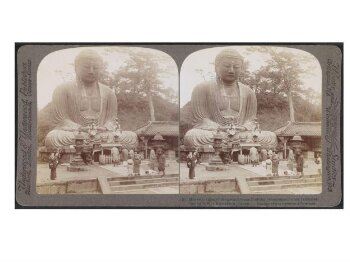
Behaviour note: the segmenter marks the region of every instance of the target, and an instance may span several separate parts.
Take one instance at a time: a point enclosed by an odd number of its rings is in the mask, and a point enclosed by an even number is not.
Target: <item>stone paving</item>
[[[197,165],[195,171],[196,177],[192,180],[188,178],[189,169],[187,168],[186,163],[180,163],[180,186],[190,183],[203,181],[224,179],[243,178],[265,176],[267,175],[266,169],[261,163],[255,167],[249,164],[244,165],[240,165],[237,163],[230,164],[228,170],[218,171],[208,171],[205,169],[206,163],[202,163]],[[268,194],[318,194],[322,192],[322,187],[305,187],[303,188],[291,188],[278,190],[271,192],[265,192]],[[318,170],[316,165],[311,161],[307,161],[304,170],[304,174],[307,175],[318,174]],[[287,161],[280,161],[279,170],[279,175],[284,176],[284,171],[287,170]]]
[[[71,172],[67,171],[67,164],[62,164],[58,165],[57,170],[57,180],[50,180],[50,170],[47,163],[37,163],[37,175],[36,180],[37,185],[40,185],[48,183],[57,183],[71,181],[90,179],[101,177],[123,177],[127,176],[127,170],[125,166],[121,165],[115,167],[111,164],[105,165],[94,164],[92,165],[86,166],[87,171]],[[167,187],[144,189],[133,192],[128,192],[131,194],[137,193],[138,194],[179,194],[179,187],[175,186],[170,186],[172,187]],[[168,160],[166,166],[165,170],[166,174],[179,174],[179,164],[174,160]],[[140,169],[141,176],[146,176],[145,171],[149,169],[147,161],[142,161]]]
[[[250,164],[242,165],[237,164],[239,163],[233,163],[228,165],[230,169],[222,171],[208,171],[205,169],[206,163],[202,163],[197,165],[195,171],[196,175],[195,179],[201,181],[201,180],[216,179],[223,179],[239,177],[251,177],[266,176],[267,174],[266,168],[260,163],[260,164],[254,167]],[[182,184],[182,182],[191,181],[188,177],[189,170],[186,165],[186,163],[180,163],[180,180]],[[309,161],[304,168],[304,175],[318,174],[318,170],[316,165],[313,162]],[[288,169],[287,166],[287,161],[280,161],[279,170],[279,175],[284,177],[284,171]],[[293,170],[296,172],[296,169]]]
[[[121,165],[114,167],[112,164],[104,165],[95,164],[87,166],[86,165],[87,171],[71,172],[67,171],[67,164],[60,164],[57,168],[57,178],[55,181],[61,182],[78,179],[83,179],[94,178],[102,176],[107,177],[122,177],[127,176],[127,170],[125,166]],[[47,163],[37,163],[37,183],[50,182],[50,170]],[[179,173],[178,163],[173,160],[169,160],[165,170],[166,174],[174,174]],[[149,169],[147,161],[142,161],[140,169],[141,176],[145,176],[145,171]]]
[[[257,177],[258,176],[266,176],[267,174],[266,168],[260,163],[259,165],[254,167],[250,164],[243,165],[239,165],[240,167],[244,169],[255,173]],[[318,168],[314,162],[310,161],[305,161],[304,174],[307,175],[318,174]],[[278,170],[279,176],[284,176],[284,171],[288,170],[287,163],[287,161],[280,161],[279,168]],[[296,168],[294,168],[294,172],[296,173]]]
[[[205,168],[206,164],[203,163],[196,166],[195,171],[195,175],[196,175],[195,179],[192,180],[188,178],[189,169],[187,168],[186,163],[181,163],[180,166],[180,184],[183,183],[195,181],[217,180],[222,179],[232,179],[238,177],[243,177],[245,178],[258,176],[254,172],[241,168],[241,166],[237,164],[234,164],[230,165],[228,170],[218,171],[207,171]]]
[[[118,176],[127,176],[127,170],[126,166],[121,165],[117,166],[114,166],[111,164],[107,165],[101,165],[100,167],[104,169],[112,172],[116,174],[118,174]],[[178,174],[179,172],[179,165],[176,161],[172,160],[168,160],[166,164],[165,173],[168,174]],[[145,175],[146,170],[149,170],[148,162],[146,161],[142,161],[140,168],[140,170],[141,176]]]

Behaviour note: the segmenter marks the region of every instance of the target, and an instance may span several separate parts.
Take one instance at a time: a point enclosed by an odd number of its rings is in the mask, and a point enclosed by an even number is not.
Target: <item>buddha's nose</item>
[[[235,67],[231,66],[228,68],[228,72],[233,73],[234,72],[234,68]]]

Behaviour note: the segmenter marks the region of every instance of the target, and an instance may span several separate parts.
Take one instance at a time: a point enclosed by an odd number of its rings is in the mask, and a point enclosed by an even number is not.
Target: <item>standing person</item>
[[[257,166],[258,162],[258,151],[255,147],[251,147],[250,150],[250,159],[252,163],[253,168],[254,167]]]
[[[116,163],[118,167],[120,159],[119,149],[117,147],[113,147],[111,150],[112,157],[112,161],[115,168]]]
[[[187,165],[189,169],[189,179],[194,179],[195,177],[195,169],[197,161],[197,151],[194,151],[193,155],[192,152],[189,153],[187,161]]]
[[[155,170],[155,163],[157,159],[154,149],[151,149],[150,154],[149,168],[152,170]]]
[[[190,151],[187,156],[186,158],[186,162],[189,169],[190,167],[191,164],[189,162],[191,159],[193,155],[191,151]]]
[[[278,174],[279,158],[278,154],[275,151],[272,158],[272,172],[273,176],[277,176],[280,174]]]
[[[122,152],[122,159],[123,163],[127,161],[129,157],[127,156],[129,156],[128,151],[127,149],[123,147]]]
[[[317,166],[319,175],[323,174],[322,173],[322,160],[320,152],[317,156],[315,161]]]
[[[127,168],[128,176],[133,176],[133,167],[134,163],[133,158],[132,160],[130,156],[129,158],[126,162],[127,164]]]
[[[161,177],[165,176],[165,171],[166,159],[164,153],[160,150],[159,150],[157,158],[158,166],[159,175],[161,175]]]
[[[51,180],[55,180],[57,177],[56,169],[58,165],[58,157],[59,153],[51,153],[51,154],[49,158],[49,167],[51,171],[50,176],[50,178]]]
[[[273,152],[271,148],[269,148],[267,155],[269,156],[272,161],[273,153]]]
[[[302,154],[303,153],[300,153],[297,158],[296,163],[297,161],[297,172],[298,176],[302,177],[305,174],[303,174],[304,158]]]
[[[134,158],[133,172],[135,175],[136,176],[140,176],[140,170],[141,160],[141,156],[142,155],[138,154],[139,153],[135,151]]]
[[[134,151],[132,148],[129,152],[129,157],[130,155],[131,159],[134,159]]]
[[[264,148],[262,148],[261,151],[260,155],[261,153],[261,161],[266,161],[267,157],[267,150]]]
[[[267,158],[265,162],[267,174],[267,176],[271,176],[272,172],[272,162],[269,156],[267,156]]]
[[[294,162],[295,160],[294,153],[292,149],[289,149],[288,159],[288,163],[287,164],[288,170],[294,171],[293,170]]]

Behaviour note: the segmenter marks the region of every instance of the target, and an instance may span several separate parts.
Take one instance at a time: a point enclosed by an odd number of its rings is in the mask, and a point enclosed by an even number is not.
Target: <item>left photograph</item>
[[[90,46],[65,49],[50,53],[41,61],[37,73],[37,141],[38,147],[36,189],[38,194],[179,194],[179,185],[178,137],[179,133],[178,88],[179,84],[178,69],[175,62],[168,54],[151,48],[116,46]]]

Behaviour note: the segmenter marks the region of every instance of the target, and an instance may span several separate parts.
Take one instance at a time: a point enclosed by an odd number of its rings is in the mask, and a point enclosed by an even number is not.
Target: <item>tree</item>
[[[293,95],[303,93],[303,87],[301,79],[302,75],[310,73],[308,69],[309,64],[312,60],[311,57],[303,54],[299,54],[284,50],[280,51],[273,47],[251,47],[248,51],[255,52],[259,52],[266,55],[269,57],[265,65],[258,70],[250,80],[257,86],[256,93],[262,93],[276,95],[281,97],[286,96],[288,101],[289,113],[290,121],[295,122],[295,112],[293,102]]]
[[[122,93],[127,96],[132,96],[147,97],[151,122],[155,120],[155,112],[153,98],[155,96],[159,96],[167,100],[172,103],[177,103],[177,95],[172,88],[165,86],[162,80],[162,77],[175,73],[172,67],[171,69],[170,58],[162,53],[145,51],[133,50],[129,49],[128,52],[129,59],[126,60],[123,66],[109,76],[103,78],[108,80],[110,86],[115,89],[118,94]]]

